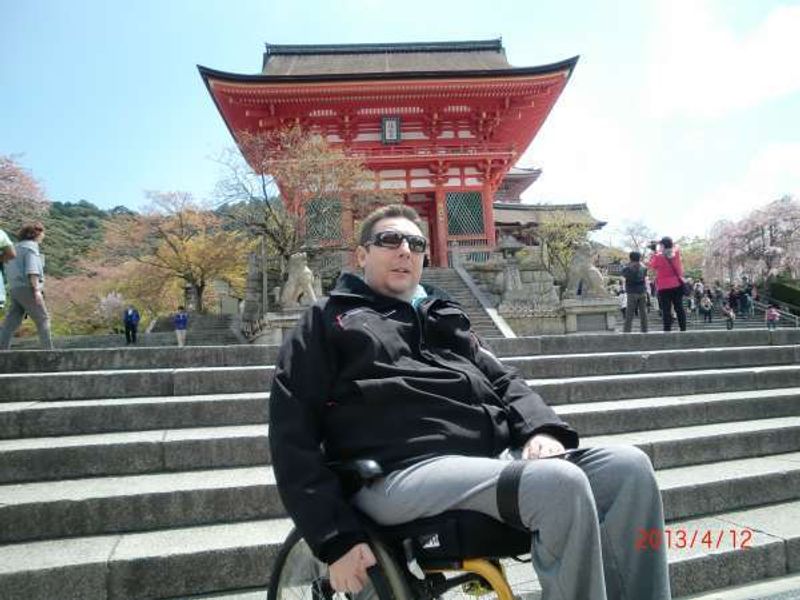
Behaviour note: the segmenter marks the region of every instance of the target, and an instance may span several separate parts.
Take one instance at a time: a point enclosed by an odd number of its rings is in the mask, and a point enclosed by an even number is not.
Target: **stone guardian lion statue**
[[[314,276],[312,271],[307,265],[307,257],[306,253],[295,253],[290,258],[288,264],[288,278],[281,292],[281,303],[284,308],[293,308],[303,305],[307,306],[312,304],[318,299],[314,289]]]
[[[581,242],[577,247],[569,268],[565,294],[565,298],[574,298],[579,296],[583,298],[606,298],[608,295],[601,272],[591,263],[591,248],[588,242]]]

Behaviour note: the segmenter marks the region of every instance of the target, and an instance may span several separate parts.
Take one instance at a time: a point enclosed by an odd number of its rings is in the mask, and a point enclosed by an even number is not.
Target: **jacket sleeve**
[[[490,381],[506,410],[512,442],[515,447],[522,447],[532,436],[542,433],[550,435],[557,439],[567,448],[577,448],[579,443],[579,435],[547,405],[539,394],[530,389],[524,380],[518,374],[516,370],[503,364],[498,358],[481,344],[477,337],[473,332],[473,361]]]
[[[331,388],[333,375],[325,340],[322,308],[317,304],[304,314],[298,325],[283,344],[278,358],[270,396],[270,425],[269,438],[272,462],[279,493],[285,507],[314,554],[321,560],[329,564],[333,563],[357,543],[367,541],[367,536],[354,511],[347,500],[338,478],[327,465],[321,445],[323,441],[321,416]]]

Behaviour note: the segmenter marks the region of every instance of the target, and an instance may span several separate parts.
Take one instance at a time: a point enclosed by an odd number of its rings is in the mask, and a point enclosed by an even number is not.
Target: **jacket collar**
[[[358,275],[351,273],[343,273],[339,278],[334,289],[328,294],[332,297],[351,298],[364,300],[371,303],[382,304],[387,304],[401,302],[405,301],[395,298],[386,296],[375,291]],[[440,299],[449,299],[448,295],[435,287],[423,284],[423,287],[431,298]]]

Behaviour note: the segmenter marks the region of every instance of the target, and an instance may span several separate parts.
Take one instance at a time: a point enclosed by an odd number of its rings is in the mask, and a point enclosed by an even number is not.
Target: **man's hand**
[[[523,448],[521,457],[525,460],[534,460],[564,453],[566,448],[555,438],[547,434],[538,434],[529,439]]]
[[[365,543],[358,543],[329,567],[331,585],[336,592],[348,593],[359,593],[368,579],[366,569],[376,564],[376,560],[369,546]]]
[[[43,294],[41,290],[42,289],[36,289],[34,292],[34,298],[35,302],[38,306],[43,307],[44,305],[44,301]]]

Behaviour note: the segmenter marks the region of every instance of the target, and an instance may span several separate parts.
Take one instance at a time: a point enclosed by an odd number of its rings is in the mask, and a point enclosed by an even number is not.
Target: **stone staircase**
[[[470,320],[473,330],[484,339],[491,338],[503,338],[502,334],[470,290],[453,268],[428,268],[423,271],[422,283],[431,285],[447,292],[451,297],[462,305]]]
[[[189,318],[186,345],[194,346],[225,345],[243,343],[245,339],[237,337],[232,328],[234,316],[228,315],[190,313]],[[171,314],[170,316],[160,317],[151,331],[156,334],[171,332],[174,339],[174,328]]]
[[[687,309],[687,330],[704,331],[726,331],[726,319],[718,312],[714,312],[711,323],[704,322],[702,315],[693,316]],[[764,309],[757,306],[752,317],[737,317],[734,324],[734,330],[749,329],[762,329],[766,327]],[[654,309],[648,312],[648,327],[650,331],[661,331],[663,327],[661,317],[658,311]],[[782,318],[778,324],[779,328],[793,328],[797,326],[791,319]],[[620,311],[617,315],[616,331],[622,332],[624,327],[624,320]],[[632,326],[632,331],[636,332],[640,331],[640,323],[639,318],[635,317]],[[677,319],[673,319],[673,330],[678,331]]]
[[[269,346],[229,346],[0,352],[0,598],[5,600],[189,598],[261,599],[280,543],[291,527],[276,493],[268,448],[268,391],[277,349]],[[554,336],[492,340],[493,348],[582,433],[582,445],[617,443],[637,445],[649,454],[655,466],[675,547],[679,531],[753,531],[749,549],[735,548],[729,535],[705,548],[702,541],[669,551],[674,597],[800,572],[800,330],[748,331]]]

